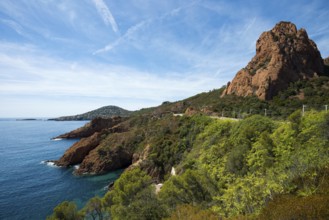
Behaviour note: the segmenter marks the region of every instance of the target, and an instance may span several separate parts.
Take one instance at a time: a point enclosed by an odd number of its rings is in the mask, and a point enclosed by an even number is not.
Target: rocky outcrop
[[[113,133],[105,137],[98,146],[94,149],[85,157],[80,165],[78,170],[76,170],[76,174],[100,174],[108,172],[127,167],[133,163],[133,157],[135,150],[136,146],[143,140],[134,130],[125,132],[121,133]]]
[[[85,138],[84,138],[77,142],[71,147],[67,149],[63,156],[57,161],[54,163],[58,166],[68,167],[69,166],[81,163],[91,150],[95,149],[99,144],[101,139],[101,133],[97,132],[92,135],[92,136]]]
[[[100,132],[105,129],[113,128],[114,127],[125,120],[126,120],[126,118],[118,117],[107,118],[96,118],[82,127],[65,134],[55,137],[55,139],[60,138],[68,139],[81,138],[88,137],[92,135],[96,132]]]
[[[102,174],[107,172],[114,171],[120,169],[125,168],[132,164],[132,159],[133,153],[128,150],[121,147],[115,147],[106,152],[107,155],[106,158],[100,158],[99,149],[97,148],[89,153],[84,159],[77,170],[76,169],[76,174],[80,175],[87,174]]]
[[[56,165],[66,167],[82,163],[89,153],[100,145],[101,141],[109,134],[114,133],[120,133],[125,131],[125,126],[121,124],[125,119],[120,117],[112,117],[114,118],[107,119],[101,118],[97,118],[93,120],[89,123],[84,126],[66,134],[59,136],[55,138],[83,138],[77,142],[67,150],[62,157],[58,160],[54,162]]]
[[[92,174],[100,174],[120,169],[125,168],[132,164],[134,153],[138,144],[144,140],[143,132],[136,123],[142,123],[140,122],[132,122],[135,120],[125,118],[115,117],[110,119],[98,118],[91,121],[90,123],[83,127],[60,137],[65,138],[79,137],[91,134],[90,136],[83,138],[70,147],[58,161],[53,161],[57,166],[68,167],[79,163],[79,167],[74,172],[79,175]]]
[[[305,29],[297,30],[296,26],[289,22],[279,22],[272,30],[262,33],[256,44],[256,54],[252,59],[247,66],[238,72],[232,82],[228,83],[227,87],[223,92],[222,96],[230,94],[241,96],[250,96],[254,95],[263,100],[271,100],[278,92],[287,88],[291,82],[297,81],[301,79],[311,78],[320,74],[324,73],[324,68],[323,61],[315,43],[309,39],[308,35]]]

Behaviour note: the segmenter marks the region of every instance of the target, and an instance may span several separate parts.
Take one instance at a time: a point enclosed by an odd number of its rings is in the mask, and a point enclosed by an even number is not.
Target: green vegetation
[[[64,202],[55,207],[52,215],[47,217],[47,220],[76,220],[83,219],[84,216],[80,213],[78,212],[77,207],[73,202],[64,201]]]
[[[208,115],[213,115],[236,118],[244,118],[256,114],[264,115],[266,108],[267,116],[276,119],[286,119],[291,114],[298,109],[301,109],[303,105],[306,105],[306,109],[309,110],[314,109],[319,111],[325,109],[323,105],[329,105],[329,73],[321,76],[306,80],[301,80],[291,84],[287,89],[281,92],[271,100],[267,101],[263,101],[253,96],[243,97],[231,95],[220,97],[225,88],[217,89],[204,93],[202,93],[184,100],[172,103],[165,102],[160,106],[154,108],[144,109],[133,114],[134,115],[144,115],[149,114],[156,115],[160,115],[168,113],[184,113],[188,108],[192,108],[198,112]],[[329,65],[325,67],[329,69]]]
[[[105,106],[95,110],[87,112],[82,114],[71,116],[63,116],[58,118],[50,119],[49,120],[62,121],[66,121],[85,120],[91,120],[98,117],[109,118],[110,118],[114,116],[128,117],[129,116],[133,113],[132,112],[121,108],[116,106]]]
[[[127,121],[131,129],[130,138],[120,138],[120,146],[130,148],[134,145],[135,152],[146,157],[135,167],[125,171],[115,183],[113,188],[102,198],[97,197],[90,200],[84,208],[78,212],[72,203],[65,202],[56,207],[53,214],[49,219],[71,219],[71,215],[77,219],[81,218],[90,219],[183,219],[179,216],[192,216],[184,219],[216,219],[220,218],[239,219],[328,219],[329,199],[329,112],[308,111],[303,117],[300,110],[290,115],[286,120],[279,121],[259,115],[250,116],[240,121],[215,119],[201,115],[174,117],[168,114],[151,117],[136,116]],[[154,182],[162,182],[163,186],[159,193],[156,193]],[[170,176],[171,167],[176,167],[177,176]],[[115,134],[105,138],[113,142],[117,139]],[[196,97],[190,100],[200,99]]]

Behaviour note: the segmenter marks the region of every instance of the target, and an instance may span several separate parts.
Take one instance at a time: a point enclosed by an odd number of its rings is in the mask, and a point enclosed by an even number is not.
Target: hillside
[[[220,89],[215,89],[211,91],[198,94],[192,97],[179,101],[171,103],[166,102],[159,106],[147,109],[143,109],[134,113],[134,115],[138,115],[151,114],[155,116],[159,116],[163,114],[174,113],[184,113],[193,109],[194,114],[198,113],[211,116],[220,116],[236,118],[243,118],[255,114],[259,114],[264,115],[266,110],[268,117],[279,119],[285,119],[296,110],[301,109],[303,105],[307,105],[307,110],[313,109],[318,110],[324,110],[324,106],[329,103],[329,76],[320,76],[309,79],[303,79],[289,84],[288,88],[279,92],[279,93],[270,100],[261,100],[254,96],[245,96],[230,95],[220,96],[227,87],[223,87]]]
[[[81,164],[76,174],[100,174],[121,168],[128,167],[124,173],[115,183],[113,189],[101,199],[96,197],[82,211],[83,215],[90,216],[95,204],[101,204],[98,211],[103,215],[110,215],[115,219],[136,219],[131,217],[135,215],[141,219],[147,219],[148,214],[156,217],[151,219],[160,219],[188,209],[190,213],[206,213],[214,219],[221,217],[248,216],[273,216],[266,219],[289,219],[309,215],[313,218],[328,216],[329,156],[328,147],[329,113],[309,111],[302,118],[301,111],[297,111],[284,122],[273,120],[263,116],[255,115],[239,121],[216,119],[200,115],[177,117],[168,114],[159,118],[151,117],[133,117],[119,125],[124,129],[117,132],[103,131],[101,135],[95,134],[78,142],[71,148],[77,152],[97,138],[98,145],[89,151],[81,163],[76,161],[67,165]],[[155,184],[164,184],[157,196],[155,192]],[[177,176],[170,175],[174,166]],[[302,209],[293,209],[297,205]],[[72,155],[68,158],[78,158]]]
[[[87,120],[91,120],[98,117],[106,118],[110,118],[116,116],[124,117],[128,117],[132,112],[116,106],[110,106],[112,105],[108,106],[107,106],[99,108],[95,110],[91,111],[85,113],[72,116],[64,116],[57,118],[50,119],[48,120],[62,121]]]
[[[165,102],[159,106],[134,112],[128,118],[95,119],[85,126],[63,137],[71,138],[70,134],[76,137],[84,137],[67,150],[56,163],[65,167],[81,164],[74,172],[78,175],[97,175],[124,168],[125,171],[103,198],[96,197],[91,199],[83,209],[78,211],[74,203],[64,202],[57,206],[49,220],[69,215],[79,219],[180,219],[180,215],[193,219],[329,219],[329,113],[324,106],[329,104],[329,77],[325,75],[327,61],[320,57],[323,70],[322,74],[310,75],[292,80],[287,76],[284,88],[272,93],[271,99],[264,99],[256,94],[241,95],[235,93],[229,94],[229,86],[204,93],[176,102]],[[300,54],[288,52],[292,59]],[[298,31],[289,24],[290,28],[295,35]],[[283,47],[291,41],[283,41]],[[300,31],[305,38],[306,31]],[[303,73],[308,71],[298,68]],[[301,111],[303,104],[305,112]]]

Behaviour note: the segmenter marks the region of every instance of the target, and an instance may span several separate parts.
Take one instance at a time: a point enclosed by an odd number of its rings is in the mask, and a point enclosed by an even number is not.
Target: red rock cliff
[[[238,72],[232,82],[228,84],[222,95],[232,94],[240,96],[249,96],[254,95],[263,100],[268,100],[273,98],[278,92],[287,88],[291,82],[299,81],[300,79],[311,78],[324,72],[324,68],[323,61],[315,43],[309,39],[307,32],[303,29],[297,30],[296,26],[289,22],[279,22],[272,30],[262,33],[256,44],[256,54],[252,59],[247,66]]]

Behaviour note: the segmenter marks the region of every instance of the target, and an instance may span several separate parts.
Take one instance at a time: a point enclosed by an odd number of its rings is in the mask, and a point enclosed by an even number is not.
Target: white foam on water
[[[55,138],[51,140],[55,141],[59,141],[64,139],[61,138]]]
[[[41,161],[40,164],[46,164],[48,166],[56,168],[59,168],[60,166],[55,165],[55,163],[51,161]]]

